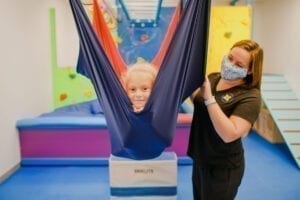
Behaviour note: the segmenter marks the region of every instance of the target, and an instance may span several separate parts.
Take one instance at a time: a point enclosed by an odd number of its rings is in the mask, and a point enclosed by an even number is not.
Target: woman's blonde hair
[[[237,42],[233,45],[231,49],[238,47],[243,49],[250,53],[251,57],[251,60],[249,68],[250,72],[252,72],[251,74],[247,75],[247,77],[245,79],[247,84],[253,87],[260,88],[262,75],[263,59],[263,50],[259,45],[259,44],[252,40],[242,40],[238,42]]]

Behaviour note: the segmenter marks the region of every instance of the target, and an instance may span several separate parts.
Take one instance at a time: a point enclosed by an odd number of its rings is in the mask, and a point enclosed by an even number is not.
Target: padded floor
[[[109,189],[108,168],[104,166],[64,166],[52,167],[22,167],[12,176],[0,185],[0,200],[19,200],[23,199],[38,200],[105,200],[109,199]],[[300,170],[296,165],[289,152],[285,144],[274,145],[269,143],[253,132],[248,137],[243,140],[245,149],[246,161],[246,168],[245,175],[236,199],[239,200],[293,200],[300,199]],[[178,200],[192,200],[191,171],[191,165],[181,165],[178,169]]]

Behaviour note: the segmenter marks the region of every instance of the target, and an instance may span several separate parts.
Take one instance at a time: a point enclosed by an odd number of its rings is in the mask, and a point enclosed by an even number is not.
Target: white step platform
[[[145,160],[134,160],[126,158],[118,157],[111,155],[109,159],[109,167],[110,187],[111,199],[115,199],[146,200],[177,200],[177,155],[173,152],[164,152],[158,157],[153,159]]]

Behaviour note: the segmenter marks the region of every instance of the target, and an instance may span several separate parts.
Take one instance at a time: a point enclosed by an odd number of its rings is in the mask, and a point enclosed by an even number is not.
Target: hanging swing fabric
[[[126,64],[121,55],[117,47],[107,26],[104,18],[101,12],[100,7],[97,0],[93,0],[93,27],[101,45],[105,51],[108,58],[114,70],[118,77],[121,77],[122,73],[127,70]],[[181,4],[179,4],[174,12],[172,17],[168,28],[164,38],[158,51],[155,57],[151,62],[155,67],[159,68],[162,62],[163,58],[166,53],[167,49],[169,45],[178,23],[181,9]],[[82,53],[81,53],[79,58],[79,62],[76,69],[80,72],[83,72],[85,67],[85,62]]]
[[[91,79],[98,97],[99,101],[103,108],[110,134],[112,155],[126,157],[138,160],[154,158],[160,155],[165,148],[171,145],[174,135],[176,124],[178,109],[183,100],[190,95],[195,89],[201,85],[204,79],[205,69],[210,0],[188,0],[184,8],[178,25],[165,56],[160,67],[151,95],[143,111],[135,113],[132,108],[129,100],[112,66],[106,53],[100,44],[85,12],[79,0],[70,0],[70,2],[77,28],[80,41],[80,52],[86,63],[82,71]]]
[[[125,61],[122,58],[120,52],[119,52],[108,27],[102,14],[99,6],[97,0],[93,0],[93,26],[98,38],[101,45],[104,49],[114,70],[118,77],[120,77],[123,72],[127,69]]]

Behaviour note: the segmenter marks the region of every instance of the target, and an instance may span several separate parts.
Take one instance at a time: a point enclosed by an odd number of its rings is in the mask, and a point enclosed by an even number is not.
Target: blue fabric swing
[[[111,149],[113,155],[139,160],[146,159],[150,159],[158,156],[163,152],[165,148],[171,145],[174,135],[179,107],[184,100],[197,88],[201,85],[204,79],[205,72],[210,4],[210,0],[187,0],[182,12],[181,18],[165,57],[160,68],[150,97],[143,111],[136,113],[132,109],[130,101],[117,76],[105,52],[101,46],[86,14],[80,0],[70,0],[70,4],[72,9],[78,32],[80,41],[80,53],[83,59],[79,60],[78,71],[90,78],[97,94],[99,101],[103,108],[107,123],[111,141]]]

